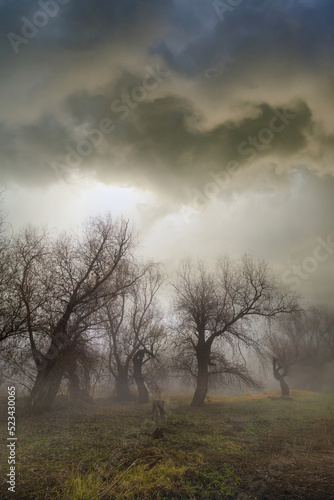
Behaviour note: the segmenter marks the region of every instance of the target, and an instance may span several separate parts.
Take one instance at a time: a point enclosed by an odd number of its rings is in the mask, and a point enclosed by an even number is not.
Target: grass
[[[53,411],[37,417],[30,415],[23,405],[17,405],[17,497],[8,491],[4,478],[0,488],[0,497],[6,499],[64,499],[91,500],[100,498],[113,499],[205,499],[210,500],[230,498],[301,498],[316,500],[334,498],[333,468],[334,464],[334,396],[292,390],[292,401],[267,399],[272,393],[249,394],[234,398],[209,396],[206,407],[194,410],[185,405],[189,398],[181,395],[164,396],[170,407],[170,415],[164,424],[159,439],[152,438],[155,425],[151,417],[151,405],[138,406],[133,404],[126,406],[111,405],[101,400],[92,405],[70,403],[66,398],[59,398]],[[7,470],[6,456],[1,456],[0,463],[2,470]],[[5,408],[2,408],[1,420],[5,422]]]

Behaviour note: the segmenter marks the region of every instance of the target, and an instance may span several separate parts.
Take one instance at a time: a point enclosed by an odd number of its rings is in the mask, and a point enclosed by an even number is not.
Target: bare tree
[[[157,305],[156,296],[162,284],[162,277],[156,265],[149,264],[142,267],[141,278],[129,289],[115,300],[110,301],[101,312],[104,333],[108,347],[108,367],[116,382],[116,396],[118,401],[127,401],[130,397],[129,383],[131,366],[133,364],[135,381],[138,389],[140,402],[146,402],[148,395],[142,371],[143,364],[156,355],[157,342],[161,337],[161,313]]]
[[[285,378],[292,373],[301,386],[306,385],[309,389],[319,390],[322,386],[327,366],[334,361],[334,315],[331,310],[321,307],[312,307],[300,313],[292,315],[273,322],[270,326],[270,332],[267,339],[268,349],[268,356],[272,360],[274,377],[280,382],[282,397],[289,397],[289,388]]]
[[[138,398],[139,403],[148,403],[148,390],[145,384],[149,381],[145,379],[144,366],[154,363],[159,363],[159,354],[166,337],[166,331],[163,324],[163,316],[162,311],[157,300],[157,295],[163,283],[163,278],[158,268],[151,268],[142,279],[133,286],[133,301],[134,307],[132,311],[132,321],[133,331],[138,341],[138,349],[132,358],[134,379],[138,390]],[[155,389],[157,385],[155,382]]]
[[[33,336],[33,331],[38,331],[42,312],[42,306],[45,301],[45,295],[41,287],[40,277],[44,271],[48,246],[48,239],[45,231],[39,231],[29,226],[7,241],[0,257],[1,264],[0,281],[0,323],[1,357],[6,363],[6,377],[14,378],[25,387],[31,387],[33,378],[36,372],[36,368],[32,355],[36,358],[37,352]]]
[[[323,307],[310,307],[304,314],[302,318],[302,323],[300,328],[303,332],[302,339],[302,358],[295,370],[297,377],[301,386],[311,390],[321,390],[325,382],[326,375],[326,371],[334,361],[334,315],[332,309]]]
[[[164,376],[165,369],[161,355],[165,346],[166,336],[166,329],[160,318],[155,318],[148,327],[146,325],[147,335],[143,336],[139,348],[132,359],[133,365],[133,375],[138,391],[138,402],[141,404],[148,403],[149,399],[149,392],[148,388],[155,394],[160,393],[159,382]]]
[[[128,312],[130,299],[129,293],[124,293],[107,303],[101,312],[102,321],[101,319],[102,330],[106,344],[108,368],[115,381],[116,389],[116,397],[119,402],[124,402],[130,400],[129,377],[129,371],[131,360],[136,351],[138,346],[138,342],[126,317]]]
[[[25,312],[24,304],[21,298],[18,290],[19,270],[19,266],[13,251],[13,244],[9,230],[9,226],[6,222],[6,218],[2,204],[2,200],[0,197],[0,343],[12,336],[25,331]]]
[[[30,396],[32,408],[36,411],[50,407],[57,392],[66,369],[72,363],[74,350],[84,335],[94,334],[94,329],[96,313],[106,302],[122,293],[139,278],[131,272],[134,260],[132,253],[134,242],[126,221],[113,221],[111,217],[89,219],[81,235],[63,235],[53,242],[49,242],[46,252],[42,241],[28,231],[17,242],[16,254],[21,256],[20,279],[19,284],[20,298],[25,310],[24,322],[38,373]]]
[[[42,306],[45,301],[46,294],[41,285],[41,277],[44,273],[48,243],[46,232],[27,227],[24,231],[18,233],[7,246],[2,262],[5,268],[1,270],[0,289],[0,340],[3,341],[13,336],[28,337],[31,344],[33,357],[37,354],[32,331],[38,329],[42,313]]]
[[[298,309],[297,301],[294,294],[280,285],[264,262],[245,255],[239,262],[234,263],[228,258],[220,258],[211,272],[201,261],[193,265],[190,260],[183,262],[174,285],[174,309],[178,319],[178,331],[187,349],[191,349],[196,360],[196,387],[191,406],[200,406],[204,404],[204,400],[207,393],[211,368],[213,361],[213,347],[219,340],[224,343],[238,346],[242,345],[259,353],[263,351],[259,338],[257,318],[272,317],[283,314],[288,314]]]
[[[208,387],[231,387],[240,389],[245,388],[259,389],[263,388],[263,384],[253,374],[248,368],[246,360],[241,351],[238,343],[234,342],[227,338],[221,337],[216,340],[215,344],[211,349],[208,366]],[[177,335],[172,359],[170,364],[173,372],[178,374],[178,378],[187,385],[191,384],[196,386],[198,375],[198,365],[193,346],[191,343],[187,343],[183,335]],[[191,339],[191,334],[188,338]]]
[[[81,336],[71,345],[70,350],[69,362],[66,367],[64,374],[68,381],[69,396],[74,400],[79,399],[90,403],[94,403],[91,394],[91,384],[93,375],[97,368],[100,362],[100,356],[90,339],[85,336]]]
[[[25,329],[24,322],[24,305],[16,288],[16,269],[11,265],[13,264],[9,249],[2,249],[0,257],[0,342],[2,342]]]
[[[305,359],[305,342],[304,317],[302,313],[298,313],[283,317],[269,322],[269,334],[266,342],[268,346],[268,358],[272,363],[273,374],[275,379],[279,381],[281,390],[281,398],[288,398],[290,395],[290,390],[285,378],[291,373],[291,367]]]

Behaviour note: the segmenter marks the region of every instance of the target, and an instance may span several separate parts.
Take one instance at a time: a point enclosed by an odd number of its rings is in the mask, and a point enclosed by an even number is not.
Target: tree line
[[[222,256],[211,266],[202,261],[184,260],[180,265],[176,276],[166,278],[159,263],[147,262],[138,256],[135,232],[128,221],[107,216],[90,218],[77,233],[73,231],[54,236],[46,230],[29,226],[14,234],[8,235],[4,216],[0,221],[0,358],[4,376],[8,378],[17,375],[26,382],[30,392],[29,404],[35,413],[50,408],[62,384],[66,379],[70,396],[91,401],[92,373],[108,372],[113,379],[118,401],[127,401],[130,397],[130,383],[136,385],[140,404],[148,402],[149,392],[157,390],[161,379],[175,376],[193,381],[195,390],[191,404],[196,407],[203,405],[209,388],[212,384],[234,383],[255,388],[261,385],[248,366],[244,355],[251,352],[261,359],[271,359],[274,375],[281,385],[283,397],[289,394],[285,378],[293,365],[323,367],[334,360],[333,315],[328,310],[312,309],[304,312],[300,304],[300,298],[290,289],[282,285],[265,261],[246,255],[237,261]],[[162,305],[161,297],[168,300],[168,311]]]

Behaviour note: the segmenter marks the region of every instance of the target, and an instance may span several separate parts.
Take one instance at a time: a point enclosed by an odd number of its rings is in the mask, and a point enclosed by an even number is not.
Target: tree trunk
[[[145,381],[142,373],[142,369],[145,353],[143,349],[137,352],[132,359],[134,368],[134,376],[138,391],[138,400],[139,404],[144,404],[149,402],[149,394],[147,389],[145,385]]]
[[[197,377],[196,388],[191,405],[193,407],[202,407],[208,390],[209,370],[208,371],[209,361],[209,353],[207,348],[198,349],[197,355],[198,371]]]
[[[78,375],[74,372],[70,371],[67,374],[69,384],[68,385],[69,394],[72,399],[79,399],[80,389],[80,383]]]
[[[273,372],[275,379],[279,381],[280,382],[281,392],[281,397],[284,398],[288,398],[289,396],[289,387],[284,378],[287,374],[288,370],[282,366],[277,358],[273,358]],[[283,373],[280,372],[281,369],[283,369]]]
[[[59,389],[64,372],[64,360],[60,357],[56,358],[56,359],[49,361],[43,369],[38,372],[30,397],[30,404],[34,413],[39,413],[44,410],[50,409],[53,402]]]
[[[282,398],[289,397],[289,387],[283,377],[280,378],[282,379],[279,379],[281,390],[281,392]]]
[[[76,357],[72,356],[69,361],[66,374],[69,382],[69,394],[72,399],[77,400],[82,400],[91,403],[92,399],[89,393],[89,380],[83,380],[84,384],[80,384],[80,379],[77,373],[77,362]]]
[[[116,400],[119,402],[126,402],[130,400],[130,395],[128,379],[128,372],[124,370],[122,370],[116,378]]]

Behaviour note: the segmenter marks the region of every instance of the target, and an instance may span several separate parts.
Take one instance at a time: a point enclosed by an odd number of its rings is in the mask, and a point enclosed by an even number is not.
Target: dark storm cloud
[[[229,160],[236,160],[246,168],[251,162],[256,150],[262,157],[271,156],[288,157],[306,148],[312,131],[312,118],[310,110],[304,102],[294,102],[285,108],[273,108],[265,102],[253,109],[257,116],[223,122],[209,130],[204,130],[201,126],[203,118],[189,101],[175,97],[167,97],[140,103],[138,109],[132,110],[128,119],[124,120],[110,109],[115,96],[128,91],[132,87],[128,83],[139,82],[134,75],[126,75],[111,88],[94,95],[82,90],[68,97],[62,106],[74,127],[83,126],[85,131],[95,129],[100,121],[106,118],[112,119],[115,128],[112,133],[104,136],[103,147],[94,149],[88,158],[82,158],[80,165],[81,172],[88,172],[94,167],[100,181],[130,183],[137,185],[149,184],[153,189],[174,189],[174,194],[183,197],[190,184],[197,187],[207,180],[208,172],[223,169]],[[67,146],[76,151],[82,135],[76,136],[54,116],[43,116],[38,122],[20,127],[4,138],[3,150],[5,158],[15,166],[10,173],[10,177],[21,176],[21,170],[28,174],[26,166],[30,163],[29,176],[30,182],[39,184],[54,178],[54,172],[48,166],[52,160],[66,165]],[[279,130],[276,136],[272,132],[272,141],[264,145],[257,139],[264,129],[268,132],[272,121]],[[276,114],[291,116],[286,127]],[[124,160],[125,151],[127,168],[120,168],[120,162]],[[15,138],[19,138],[20,148]]]
[[[136,191],[135,213],[140,214],[154,258],[175,262],[182,252],[193,252],[210,257],[224,251],[233,255],[247,249],[278,264],[283,274],[312,254],[319,238],[332,234],[334,141],[334,118],[331,110],[334,97],[333,72],[333,38],[334,4],[332,0],[243,0],[221,19],[216,10],[218,0],[86,0],[49,0],[59,8],[55,16],[50,15],[44,27],[33,28],[34,34],[14,49],[8,37],[10,31],[22,37],[23,17],[31,23],[47,0],[0,0],[1,59],[0,106],[0,175],[13,197],[11,206],[20,221],[28,218],[60,220],[79,212],[81,194],[86,190],[92,194],[99,180],[116,200],[93,198],[88,210],[101,207],[117,209],[122,196],[118,187],[139,187],[143,191],[125,190],[130,199]],[[304,285],[310,293],[324,301],[332,297],[333,261],[329,257]],[[151,77],[148,91],[144,86],[145,76],[158,68],[165,73],[157,87]],[[237,173],[221,183],[216,181],[218,173],[223,177],[230,160],[238,163]],[[184,219],[180,208],[193,209],[195,197],[202,209]],[[64,169],[66,184],[59,182],[59,165]],[[101,133],[101,124],[109,124],[109,130]]]
[[[7,101],[2,106],[8,117],[3,119],[0,138],[3,179],[40,184],[56,181],[50,163],[56,161],[64,163],[68,148],[76,149],[80,127],[95,129],[103,118],[111,119],[115,127],[113,133],[104,137],[103,144],[80,162],[79,168],[84,173],[94,171],[100,181],[149,186],[161,190],[174,188],[182,198],[189,185],[199,186],[206,181],[209,170],[222,170],[229,160],[237,159],[246,171],[252,155],[246,152],[250,137],[257,137],[261,129],[268,128],[276,108],[282,113],[284,106],[296,115],[287,128],[274,136],[268,147],[261,149],[260,159],[289,159],[293,162],[302,154],[322,161],[325,148],[330,148],[334,131],[324,131],[315,115],[317,102],[311,102],[307,96],[299,96],[298,87],[309,67],[318,67],[319,76],[327,75],[333,48],[332,20],[334,15],[334,6],[330,1],[310,2],[266,1],[262,0],[243,2],[225,15],[225,19],[221,21],[214,7],[214,2],[198,0],[190,2],[180,0],[157,2],[153,0],[95,1],[70,0],[66,5],[59,5],[59,13],[23,47],[18,59],[13,53],[4,57],[4,78],[9,93],[12,86],[11,71],[18,74],[14,81],[18,91],[25,92],[25,79],[36,79],[16,118],[15,104],[7,111]],[[142,82],[148,60],[158,56],[164,58],[171,75],[158,90],[159,95],[150,94],[133,109],[126,120],[120,119],[120,114],[111,110],[111,105]],[[23,16],[32,19],[40,3],[24,1],[1,2],[1,27],[4,37],[10,31],[20,32]],[[271,86],[277,75],[277,80],[288,80],[295,76],[297,81],[288,98],[273,96]],[[95,66],[96,88],[84,78],[91,78],[90,63],[101,57],[104,51],[113,55]],[[206,79],[206,70],[221,61],[224,65],[224,72],[216,78]],[[110,84],[100,82],[107,65],[112,76]],[[257,96],[245,98],[245,92],[258,92]],[[210,118],[221,109],[221,116],[217,115],[210,125]],[[187,81],[193,82],[193,87],[188,92]],[[230,110],[233,104],[239,111],[233,114]],[[205,104],[202,98],[204,92],[208,96]],[[123,47],[124,55],[115,56]],[[240,143],[246,144],[240,153]]]
[[[131,40],[138,33],[141,23],[151,20],[157,21],[166,15],[172,4],[171,0],[166,0],[159,6],[155,0],[127,0],[117,1],[97,0],[93,2],[88,0],[54,0],[57,6],[57,12],[49,17],[46,27],[41,27],[34,43],[46,48],[56,44],[58,49],[65,48],[89,50],[96,44],[113,40],[119,36]],[[32,1],[28,0],[9,0],[1,3],[1,17],[0,26],[3,36],[10,31],[22,36],[22,28],[25,23],[21,18],[27,18],[31,23],[36,12],[43,10],[43,5],[48,3],[47,0]]]
[[[30,124],[15,128],[11,128],[0,126],[0,143],[2,170],[2,182],[8,182],[12,181],[32,186],[41,185],[45,185],[53,181],[52,173],[46,161],[50,154],[58,154],[62,143],[64,144],[68,137],[68,130],[53,116],[44,116],[36,123]]]
[[[168,25],[168,32],[165,36],[162,45],[157,45],[159,38],[151,40],[151,51],[156,50],[169,57],[169,63],[174,65],[174,70],[187,71],[179,62],[191,61],[193,68],[200,72],[205,64],[213,63],[225,53],[235,57],[241,53],[254,54],[272,52],[283,55],[304,57],[306,62],[311,58],[315,61],[319,61],[319,50],[326,46],[328,50],[333,50],[333,34],[332,25],[334,14],[334,4],[329,0],[320,0],[316,2],[265,0],[247,0],[224,15],[224,21],[220,20],[217,14],[214,1],[198,0],[190,2],[166,0],[159,2],[152,0],[127,0],[117,1],[97,0],[93,2],[86,0],[69,0],[65,5],[58,5],[59,11],[57,15],[51,18],[45,28],[40,28],[34,44],[47,48],[56,43],[59,50],[63,47],[90,50],[94,45],[112,41],[119,37],[125,42],[129,41],[133,42],[141,29],[146,29],[148,24],[159,23]],[[4,40],[8,32],[21,33],[23,16],[30,20],[47,0],[32,2],[28,0],[9,0],[1,2],[0,29]]]
[[[188,75],[201,74],[205,69],[222,61],[228,62],[232,60],[240,64],[252,60],[257,61],[261,58],[275,60],[278,65],[282,65],[297,63],[299,68],[303,65],[317,64],[316,66],[326,65],[333,55],[334,43],[333,23],[334,17],[334,4],[329,0],[324,0],[309,2],[305,1],[257,0],[249,0],[224,13],[224,18],[221,22],[216,12],[216,22],[213,31],[206,31],[203,26],[203,12],[199,15],[190,3],[184,6],[182,19],[197,19],[191,23],[187,22],[183,28],[184,48],[177,52],[171,48],[171,44],[165,41],[157,50],[163,55],[168,63],[174,70]],[[206,9],[214,11],[214,2],[205,2]],[[201,37],[194,37],[194,31],[203,33]]]
[[[249,145],[242,148],[242,143],[257,136],[262,129],[268,129],[271,120],[276,116],[274,110],[267,104],[258,105],[258,116],[254,118],[246,118],[237,122],[229,121],[221,124],[208,131],[200,129],[201,119],[189,103],[171,97],[143,104],[137,118],[125,125],[126,129],[115,134],[111,139],[117,143],[124,140],[128,146],[132,146],[131,163],[136,164],[148,176],[153,176],[157,183],[166,186],[166,182],[171,186],[177,179],[178,190],[184,194],[184,190],[189,184],[200,185],[206,180],[210,170],[221,170],[229,160],[237,160],[246,166],[250,163],[253,148]],[[289,113],[294,117],[289,126],[274,137],[270,145],[263,146],[261,156],[271,155],[288,156],[296,153],[306,147],[312,126],[312,119],[310,111],[304,103],[299,103],[289,107]],[[275,110],[284,114],[283,109]]]

